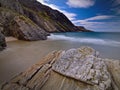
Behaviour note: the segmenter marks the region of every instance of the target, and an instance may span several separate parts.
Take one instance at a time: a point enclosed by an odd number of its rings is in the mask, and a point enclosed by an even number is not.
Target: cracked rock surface
[[[59,73],[68,77],[70,77],[78,80],[88,84],[95,85],[101,90],[105,90],[111,86],[111,78],[106,66],[103,60],[99,58],[95,58],[97,57],[93,56],[94,54],[93,55],[85,54],[81,52],[83,48],[79,49],[71,49],[65,52],[65,50],[60,57],[55,63],[53,66],[53,70]]]

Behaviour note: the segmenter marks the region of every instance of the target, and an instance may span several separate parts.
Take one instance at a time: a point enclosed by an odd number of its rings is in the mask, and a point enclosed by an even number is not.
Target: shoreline
[[[6,42],[14,41],[19,40],[11,36],[8,37],[5,37]]]
[[[57,39],[57,41],[55,36],[55,39],[49,38],[47,40],[33,41],[28,41],[18,40],[13,37],[7,37],[7,48],[0,53],[0,58],[1,62],[0,67],[0,71],[1,75],[0,76],[0,83],[1,83],[7,79],[7,80],[11,78],[11,76],[15,75],[17,73],[21,72],[25,70],[29,67],[33,65],[35,63],[39,62],[41,58],[48,54],[50,52],[54,50],[67,50],[73,48],[79,48],[81,46],[89,46],[93,48],[101,53],[100,56],[102,58],[106,58],[115,59],[120,59],[120,54],[119,56],[120,48],[120,47],[115,47],[107,46],[107,45],[103,47],[103,45],[89,44],[88,43],[74,42],[69,40]],[[82,40],[80,39],[79,39],[77,40]],[[97,35],[99,35],[98,33]]]

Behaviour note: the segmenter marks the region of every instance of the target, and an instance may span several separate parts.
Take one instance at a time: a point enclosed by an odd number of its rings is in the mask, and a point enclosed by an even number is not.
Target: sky
[[[45,5],[46,5],[54,9],[58,10],[63,13],[68,17],[70,21],[77,26],[83,26],[87,29],[100,32],[120,32],[120,0],[36,0],[38,1]]]

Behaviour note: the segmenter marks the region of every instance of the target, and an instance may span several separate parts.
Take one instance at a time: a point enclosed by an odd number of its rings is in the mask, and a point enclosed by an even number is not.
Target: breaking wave
[[[91,44],[104,45],[111,46],[120,47],[120,42],[118,41],[106,39],[92,38],[87,38],[75,37],[71,37],[63,35],[58,35],[50,34],[52,35],[48,37],[49,39],[54,40],[65,40],[74,42],[87,43]]]

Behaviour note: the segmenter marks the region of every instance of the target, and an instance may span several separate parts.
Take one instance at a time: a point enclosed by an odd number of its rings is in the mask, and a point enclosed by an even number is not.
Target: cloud
[[[112,6],[111,11],[113,11],[116,15],[120,15],[120,0],[115,0],[112,2]]]
[[[108,15],[99,15],[97,16],[92,17],[82,20],[76,20],[72,22],[76,23],[80,23],[87,22],[88,23],[90,21],[102,20],[109,19],[114,17],[116,16]]]
[[[66,4],[70,6],[70,7],[79,8],[87,8],[92,6],[96,3],[95,2],[94,0],[68,0]]]
[[[116,21],[106,22],[105,20],[113,18],[118,18],[118,17],[110,15],[101,15],[92,17],[82,20],[76,20],[72,22],[76,25],[84,26],[88,29],[94,30],[97,31],[120,31],[120,25],[119,27],[120,20]],[[102,20],[104,21],[101,21]]]
[[[120,5],[120,0],[114,0],[113,5],[115,6]]]
[[[68,12],[64,10],[62,10],[59,6],[52,4],[48,4],[47,1],[49,0],[36,0],[38,1],[45,5],[46,5],[52,8],[53,9],[57,10],[61,12],[66,15],[69,19],[69,20],[73,21],[71,20],[75,20],[75,17],[78,16],[74,13]]]
[[[100,20],[109,19],[113,17],[114,17],[116,16],[108,15],[100,15],[92,17],[84,20],[87,20],[85,21],[94,20]]]

